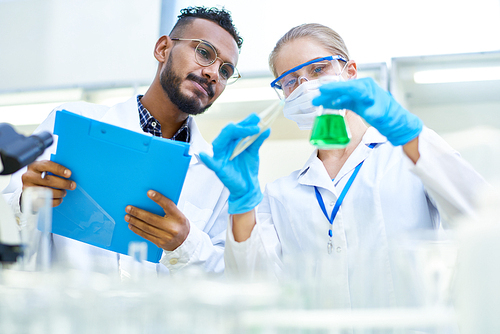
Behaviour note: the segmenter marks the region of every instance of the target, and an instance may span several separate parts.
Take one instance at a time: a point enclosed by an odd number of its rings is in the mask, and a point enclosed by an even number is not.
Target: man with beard
[[[191,115],[203,113],[219,97],[226,85],[239,78],[236,66],[242,42],[233,24],[229,12],[215,8],[195,7],[183,9],[176,24],[169,35],[160,37],[155,46],[154,55],[159,63],[155,78],[144,96],[135,96],[126,102],[110,107],[82,102],[64,104],[54,110],[35,132],[54,130],[55,111],[64,109],[83,116],[138,132],[190,143],[191,161],[181,196],[177,205],[161,194],[151,190],[146,195],[162,208],[166,215],[159,216],[132,206],[125,207],[124,218],[132,231],[157,245],[164,250],[159,264],[147,263],[156,272],[175,272],[189,265],[198,265],[206,271],[220,273],[224,268],[223,253],[227,220],[227,205],[228,191],[212,172],[198,158],[198,153],[212,149],[202,137]],[[23,189],[35,186],[49,187],[52,191],[54,208],[60,204],[68,191],[76,190],[76,184],[71,179],[71,170],[49,160],[50,154],[55,152],[56,145],[52,145],[37,161],[12,176],[11,182],[4,191],[15,213],[21,215],[21,198]],[[126,276],[132,263],[132,258],[53,234],[53,260],[65,266],[103,271],[116,270]],[[149,173],[146,169],[137,173]]]

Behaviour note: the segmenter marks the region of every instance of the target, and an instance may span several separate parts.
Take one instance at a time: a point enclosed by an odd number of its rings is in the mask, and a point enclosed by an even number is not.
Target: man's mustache
[[[187,77],[188,80],[191,80],[196,82],[202,86],[203,87],[204,87],[207,92],[208,96],[211,98],[213,98],[215,94],[213,86],[213,84],[210,84],[208,80],[202,77],[200,77],[192,73],[189,73]]]

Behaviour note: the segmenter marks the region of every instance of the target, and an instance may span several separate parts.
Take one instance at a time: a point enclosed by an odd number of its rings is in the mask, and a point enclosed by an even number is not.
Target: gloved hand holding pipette
[[[220,134],[213,142],[213,158],[204,153],[200,153],[200,158],[205,165],[216,173],[219,178],[230,192],[228,202],[230,214],[238,214],[248,212],[254,208],[259,204],[263,197],[258,179],[259,161],[258,151],[265,139],[269,138],[270,132],[270,128],[261,133],[256,140],[240,153],[231,160],[234,150],[240,141],[246,137],[258,134],[262,128],[258,126],[260,119],[256,114],[252,114],[237,124],[232,123],[223,128]]]
[[[423,122],[415,115],[404,109],[399,103],[395,101],[391,95],[380,87],[370,78],[363,78],[325,84],[319,88],[321,95],[313,100],[313,105],[334,109],[347,109],[352,111],[361,116],[364,120],[375,128],[391,142],[394,146],[403,145],[416,138],[422,130],[423,126]]]

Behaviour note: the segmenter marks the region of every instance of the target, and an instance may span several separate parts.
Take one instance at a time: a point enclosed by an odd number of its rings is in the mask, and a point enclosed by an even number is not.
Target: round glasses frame
[[[233,64],[225,62],[218,56],[216,49],[212,44],[206,41],[199,39],[171,38],[171,40],[176,41],[187,41],[198,42],[198,43],[195,49],[195,59],[196,63],[203,67],[207,67],[215,63],[218,58],[221,62],[218,72],[219,76],[219,82],[228,85],[232,84],[238,80],[241,76],[238,70]],[[208,56],[206,52],[209,48],[213,53],[208,52]]]
[[[337,56],[330,56],[318,58],[308,61],[293,68],[285,72],[278,77],[273,81],[271,82],[271,86],[277,93],[281,100],[282,97],[279,91],[283,91],[283,89],[279,81],[289,74],[297,71],[309,65],[322,61],[329,61],[338,60],[342,61],[346,63],[348,62],[345,58],[339,55],[335,55]]]

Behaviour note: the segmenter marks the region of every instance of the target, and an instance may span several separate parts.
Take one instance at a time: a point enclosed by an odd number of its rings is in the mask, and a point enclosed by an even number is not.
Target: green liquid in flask
[[[350,143],[350,135],[345,123],[344,117],[337,114],[323,114],[316,117],[311,134],[310,143],[320,149],[339,149],[344,148]]]

